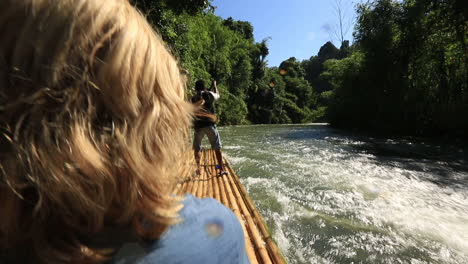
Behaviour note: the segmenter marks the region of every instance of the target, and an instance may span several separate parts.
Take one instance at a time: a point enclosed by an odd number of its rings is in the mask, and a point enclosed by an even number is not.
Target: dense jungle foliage
[[[133,0],[133,2],[148,18],[181,61],[182,67],[188,72],[190,88],[198,78],[210,82],[217,79],[222,97],[217,106],[220,125],[271,123],[297,123],[326,121],[337,127],[369,129],[391,133],[438,135],[447,133],[467,135],[468,127],[468,33],[468,11],[462,0],[381,0],[369,1],[356,6],[358,14],[354,31],[354,44],[343,41],[339,49],[330,42],[324,44],[317,55],[301,62],[293,57],[281,63],[279,67],[267,67],[268,39],[256,43],[253,34],[253,27],[249,22],[223,19],[213,14],[215,9],[209,0]]]

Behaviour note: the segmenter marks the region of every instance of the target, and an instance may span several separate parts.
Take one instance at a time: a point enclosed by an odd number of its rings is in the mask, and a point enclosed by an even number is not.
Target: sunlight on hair
[[[181,73],[177,62],[143,16],[124,0],[93,1],[89,0],[28,0],[20,1],[6,0],[0,2],[0,28],[3,32],[0,47],[0,120],[2,129],[0,163],[0,207],[4,216],[0,221],[0,243],[3,248],[15,249],[23,247],[29,254],[32,262],[51,263],[65,262],[82,263],[103,262],[107,253],[92,248],[83,242],[107,225],[129,226],[141,236],[147,238],[157,238],[171,225],[178,221],[178,212],[181,208],[180,199],[172,195],[180,179],[190,173],[192,157],[185,154],[190,150],[188,133],[191,124],[193,108],[185,99],[185,78]]]

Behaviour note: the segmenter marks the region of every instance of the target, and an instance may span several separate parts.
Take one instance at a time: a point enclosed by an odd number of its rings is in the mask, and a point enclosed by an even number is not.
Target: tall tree
[[[323,29],[328,33],[331,41],[337,41],[340,46],[344,43],[346,35],[348,34],[352,27],[354,23],[354,18],[352,15],[352,8],[350,0],[333,0],[331,3],[331,7],[333,12],[333,16],[337,20],[331,24],[329,23],[323,25]]]
[[[448,132],[464,134],[468,129],[468,119],[459,117],[468,115],[468,54],[466,48],[468,21],[457,0],[440,1],[436,0],[407,0],[403,1],[377,0],[358,6],[358,17],[355,35],[356,51],[349,59],[330,61],[326,64],[328,70],[324,74],[334,86],[334,94],[330,111],[333,124],[343,126],[365,127],[388,132],[441,135]]]

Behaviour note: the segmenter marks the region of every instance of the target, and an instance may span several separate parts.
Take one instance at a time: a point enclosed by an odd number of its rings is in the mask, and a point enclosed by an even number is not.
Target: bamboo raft
[[[217,176],[216,167],[217,164],[214,151],[208,150],[200,152],[201,175],[197,177],[188,179],[179,185],[178,194],[189,193],[199,198],[204,198],[209,197],[217,200],[232,210],[239,220],[242,226],[244,232],[246,251],[251,264],[268,264],[272,263],[275,264],[286,263],[272,238],[262,218],[246,191],[244,187],[240,182],[238,177],[226,159],[224,159],[224,165],[228,173],[227,175]]]

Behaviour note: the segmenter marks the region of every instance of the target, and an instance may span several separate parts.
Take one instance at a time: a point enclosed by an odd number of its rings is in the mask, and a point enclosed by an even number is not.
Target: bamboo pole
[[[221,201],[225,206],[230,208],[230,207],[226,194],[225,186],[224,185],[221,178],[223,177],[217,177],[216,175],[216,179],[218,183],[221,199]]]
[[[201,192],[201,188],[202,182],[201,178],[207,173],[203,173],[195,180],[197,188],[194,191],[194,195],[199,198],[202,198],[200,194]]]
[[[272,263],[267,250],[265,247],[265,243],[256,225],[250,212],[246,206],[242,197],[236,187],[232,179],[236,176],[233,171],[229,169],[230,177],[227,177],[225,184],[233,188],[243,214],[248,224],[250,233],[262,261],[262,263],[270,264]]]
[[[210,176],[210,175],[209,171],[204,171],[207,172],[203,174],[201,180],[200,184],[199,197],[204,198],[206,195],[206,187],[207,181]],[[206,154],[208,153],[204,152],[204,156],[206,156]]]
[[[242,215],[237,203],[230,185],[227,184],[226,178],[229,175],[225,175],[220,177],[216,177],[224,188],[226,195],[227,200],[231,206],[230,208],[236,216],[241,224],[244,233],[245,245],[246,252],[248,256],[251,263],[253,264],[258,263],[254,245],[252,245],[252,241],[249,235],[247,228],[246,223]],[[216,174],[216,169],[215,172]]]
[[[207,184],[206,197],[210,197],[215,198],[214,191],[214,176],[210,174],[208,179]]]
[[[228,165],[227,167],[229,171],[234,176],[231,178],[233,185],[234,183],[237,187],[236,189],[239,193],[240,198],[243,199],[249,209],[252,213],[261,233],[267,245],[268,251],[269,254],[274,263],[279,263],[277,264],[285,263],[284,257],[281,254],[276,244],[273,240],[270,233],[266,228],[265,222],[262,217],[259,213],[247,192],[242,184],[241,184],[239,179],[235,173],[232,167],[226,159],[225,161]]]
[[[206,189],[207,189],[206,187],[208,179],[210,176],[211,175],[207,173],[206,175],[205,173],[201,183],[201,187],[200,196],[201,198],[205,198],[206,196]]]
[[[187,185],[186,192],[187,193],[188,193],[192,194],[193,182],[194,184],[193,179],[190,179]]]
[[[199,198],[199,196],[197,196],[197,191],[199,187],[199,181],[196,179],[191,180],[193,181],[193,187],[191,191],[191,192],[194,196]],[[201,177],[200,175],[199,177]]]
[[[202,198],[204,198],[208,196],[208,188],[209,180],[211,176],[211,174],[206,174],[204,180],[203,179],[202,192]]]
[[[204,197],[212,197],[214,196],[210,195],[209,191],[211,188],[210,186],[212,175],[211,173],[207,173],[205,178],[204,181],[202,195]]]
[[[196,196],[200,198],[203,198],[203,190],[204,180],[208,177],[206,176],[210,174],[208,172],[206,169],[206,164],[203,171],[203,173],[201,173],[197,180],[199,182],[197,191],[196,192]],[[206,158],[206,156],[207,152],[205,151],[202,152],[202,157],[201,157],[204,161]]]
[[[214,176],[212,178],[214,194],[214,198],[219,201],[221,201],[220,190],[217,178],[218,177]]]

